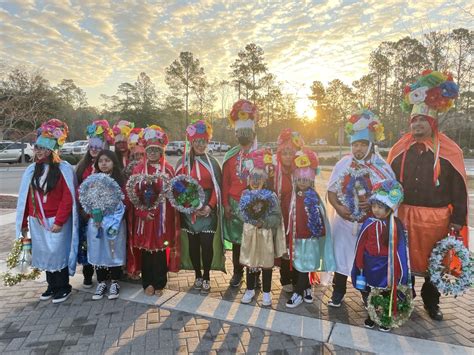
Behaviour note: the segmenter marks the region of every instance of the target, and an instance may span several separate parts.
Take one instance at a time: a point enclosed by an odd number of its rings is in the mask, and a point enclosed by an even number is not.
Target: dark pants
[[[304,291],[309,288],[311,288],[311,285],[309,281],[309,273],[307,272],[300,272],[294,269],[296,278],[296,283],[294,292],[298,293],[299,295],[304,296]]]
[[[92,282],[92,278],[94,273],[94,269],[93,265],[89,264],[85,264],[84,266],[83,264],[83,276],[85,281],[87,281]]]
[[[262,284],[263,292],[270,292],[271,288],[272,273],[272,269],[262,269]],[[254,290],[257,282],[257,279],[260,273],[259,271],[255,272],[249,272],[249,268],[247,268],[246,273],[247,285],[247,289],[252,290]]]
[[[232,244],[232,259],[234,270],[234,274],[243,274],[243,267],[240,263],[240,255],[241,245],[239,244]]]
[[[421,291],[421,295],[424,305],[428,308],[437,308],[439,305],[440,297],[441,295],[435,285],[430,280],[429,276],[425,277],[425,281],[422,286]],[[415,287],[415,276],[412,276],[412,282],[413,294],[415,297],[414,285]]]
[[[102,267],[96,268],[97,280],[99,282],[105,282],[108,278],[110,274],[111,281],[116,281],[120,279],[121,277],[122,271],[122,267],[120,266],[114,266],[116,267],[112,267],[104,268]]]
[[[189,247],[189,252],[191,260],[195,273],[196,278],[202,278],[205,280],[210,280],[210,275],[209,275],[212,263],[213,255],[213,245],[214,233],[209,233],[201,232],[199,233],[188,233]],[[201,272],[201,257],[202,259],[202,266],[204,270],[204,273]]]
[[[142,250],[142,284],[144,289],[151,285],[156,289],[161,290],[166,286],[167,280],[167,272],[168,270],[167,265],[166,252],[165,250],[153,252],[149,251]]]
[[[280,271],[280,282],[282,286],[286,285],[291,284],[295,287],[297,280],[297,272],[293,267],[293,270],[290,270],[290,260],[288,259],[281,258]]]
[[[346,293],[347,281],[348,276],[336,272],[334,273],[333,282],[333,294],[337,295],[337,296],[342,298],[345,294]]]
[[[46,271],[46,279],[48,284],[48,288],[54,293],[54,295],[58,294],[62,294],[66,292],[71,292],[72,287],[69,283],[69,279],[68,266],[59,271],[53,272]]]

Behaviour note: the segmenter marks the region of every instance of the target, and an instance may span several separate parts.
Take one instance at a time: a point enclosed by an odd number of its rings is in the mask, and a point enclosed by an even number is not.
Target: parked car
[[[21,162],[22,152],[22,147],[24,151],[25,161],[28,162],[32,161],[34,154],[32,145],[28,143],[15,142],[11,141],[0,141],[0,162],[9,162],[7,163]]]
[[[178,155],[178,156],[183,154],[185,147],[185,142],[183,141],[170,141],[166,148],[166,154],[171,155]]]
[[[80,140],[72,143],[72,155],[85,155],[88,149],[88,141],[86,140]]]
[[[316,139],[313,144],[316,145],[326,145],[328,144],[326,139]]]
[[[208,151],[211,155],[212,154],[215,152],[227,152],[230,148],[230,146],[225,143],[216,141],[210,141],[208,145]]]
[[[74,144],[74,142],[66,142],[68,143],[64,143],[64,144],[60,149],[59,153],[61,154],[59,155],[72,155]]]

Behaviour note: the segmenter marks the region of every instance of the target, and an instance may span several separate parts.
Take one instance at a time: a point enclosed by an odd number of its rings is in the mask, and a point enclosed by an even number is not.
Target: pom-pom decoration
[[[234,103],[234,104],[229,115],[229,121],[233,128],[235,126],[237,121],[245,121],[249,120],[253,121],[252,126],[257,123],[258,117],[258,111],[256,106],[251,102],[247,100],[241,99]]]
[[[396,312],[391,311],[391,292],[390,288],[385,289],[372,287],[369,295],[367,309],[370,319],[380,326],[388,328],[398,328],[408,320],[414,308],[414,304],[413,300],[411,287],[401,285],[397,285],[397,295]]]
[[[257,223],[265,220],[275,206],[275,200],[273,192],[269,190],[265,189],[259,189],[255,190],[244,190],[240,199],[239,206],[244,222],[249,224],[256,225]]]
[[[25,280],[36,280],[40,275],[40,270],[35,268],[31,268],[31,239],[24,238],[15,240],[11,251],[7,257],[6,262],[8,270],[7,272],[1,274],[4,286],[13,286]]]
[[[203,206],[205,199],[205,194],[203,189],[197,180],[188,175],[180,174],[171,179],[169,183],[169,189],[167,195],[169,201],[173,207],[181,213],[192,214],[198,210]]]
[[[91,125],[87,126],[86,133],[88,138],[98,138],[104,142],[108,143],[110,145],[114,145],[114,131],[110,128],[109,123],[105,120],[97,120],[93,121]]]
[[[135,208],[146,211],[150,211],[158,208],[160,203],[164,201],[169,179],[168,175],[164,173],[156,173],[152,175],[144,174],[135,174],[130,177],[126,185],[127,194],[131,202]]]

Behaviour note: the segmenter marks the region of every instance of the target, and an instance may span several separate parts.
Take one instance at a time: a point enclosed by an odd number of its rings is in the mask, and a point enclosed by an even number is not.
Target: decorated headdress
[[[314,180],[315,177],[318,171],[319,161],[316,153],[309,149],[302,149],[304,150],[297,151],[295,157],[294,161],[295,169],[292,175],[297,179],[309,179]]]
[[[234,103],[231,111],[229,116],[229,120],[231,125],[235,130],[244,129],[255,131],[255,126],[257,122],[258,118],[258,111],[256,106],[251,102],[247,100],[241,99]]]
[[[289,148],[295,150],[299,150],[303,148],[305,144],[303,137],[301,136],[299,132],[294,131],[290,128],[286,128],[281,131],[278,137],[277,142],[278,145],[277,150],[278,153],[285,149],[285,148]]]
[[[346,134],[350,137],[350,142],[351,144],[359,140],[366,140],[373,143],[376,141],[380,141],[385,139],[384,132],[384,128],[378,117],[372,112],[365,108],[363,108],[358,111],[354,113],[350,116],[349,120],[346,124],[345,129]]]
[[[142,128],[132,128],[128,136],[128,144],[130,148],[131,149],[132,149],[138,146],[142,146],[144,145],[144,141],[143,137],[144,129]]]
[[[161,147],[161,148],[165,149],[169,141],[166,133],[160,126],[156,125],[152,125],[145,128],[143,132],[143,136],[145,148],[153,146]]]
[[[273,168],[273,156],[271,150],[266,148],[262,148],[250,152],[246,158],[245,163],[245,169],[248,170],[249,174],[265,174],[267,177],[272,174]]]
[[[396,210],[403,200],[404,196],[403,189],[402,185],[396,180],[388,179],[390,180],[384,180],[378,183],[373,186],[371,196],[369,200],[371,202],[378,201],[389,207],[392,211]]]
[[[405,87],[404,92],[404,97],[401,105],[403,112],[410,112],[410,117],[414,117],[420,115],[436,118],[438,112],[446,112],[453,106],[454,100],[458,97],[459,91],[458,85],[454,83],[452,75],[448,73],[443,73],[436,71],[424,70],[416,82]]]
[[[187,139],[191,142],[195,140],[196,139],[202,139],[209,140],[212,138],[212,134],[213,130],[211,124],[208,122],[204,120],[200,119],[188,125],[187,129],[186,130],[186,135]]]
[[[69,131],[67,124],[57,119],[51,119],[42,124],[37,130],[37,139],[35,144],[44,148],[54,151],[59,149],[65,142],[68,135]]]
[[[114,145],[114,134],[112,130],[109,125],[108,121],[104,120],[97,120],[92,122],[92,124],[87,126],[86,130],[88,139],[91,144],[91,140],[99,140],[110,145]]]
[[[115,124],[112,129],[115,136],[115,143],[120,142],[128,142],[128,137],[131,131],[134,127],[134,123],[125,120],[121,120]]]

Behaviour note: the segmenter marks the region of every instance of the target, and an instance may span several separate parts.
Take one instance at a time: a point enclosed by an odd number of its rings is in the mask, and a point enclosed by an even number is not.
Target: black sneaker
[[[289,300],[287,301],[286,306],[288,308],[295,308],[301,304],[302,302],[303,304],[303,297],[297,293],[295,292]]]
[[[92,278],[84,278],[83,283],[83,288],[88,289],[92,288],[93,287]]]
[[[304,297],[303,299],[305,303],[313,303],[312,289],[310,288],[304,290]]]
[[[443,314],[438,305],[429,307],[429,306],[424,305],[424,307],[427,311],[431,319],[438,321],[442,321],[443,319]]]
[[[110,286],[108,298],[110,300],[116,299],[119,297],[120,287],[118,283],[116,282],[112,282]]]
[[[368,318],[364,321],[364,325],[366,328],[373,329],[375,325],[375,322],[369,318]]]
[[[341,295],[334,293],[333,294],[331,298],[328,303],[328,306],[335,308],[339,308],[341,306],[344,295],[341,296]]]
[[[98,283],[95,294],[92,297],[93,300],[98,300],[102,299],[105,294],[107,290],[107,286],[105,282],[101,282],[99,283]]]
[[[42,294],[41,295],[39,299],[42,301],[44,301],[48,300],[52,298],[54,293],[53,292],[49,287],[48,287],[46,291]]]
[[[379,329],[380,331],[385,332],[390,332],[391,328],[386,327],[382,326],[380,326]]]
[[[54,295],[52,302],[53,303],[55,304],[64,302],[65,301],[66,301],[71,293],[71,291],[67,291],[65,292],[59,293]]]
[[[239,287],[243,280],[243,273],[234,273],[234,274],[231,279],[229,283],[231,287]]]

